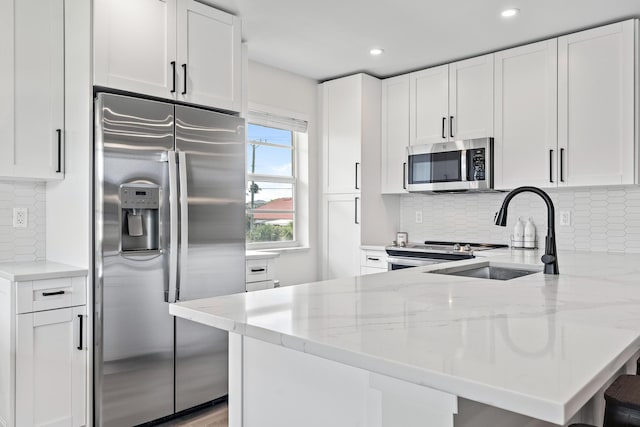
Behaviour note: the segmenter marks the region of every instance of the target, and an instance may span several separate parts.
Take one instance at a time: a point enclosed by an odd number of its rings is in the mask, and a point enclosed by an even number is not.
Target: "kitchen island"
[[[640,346],[640,255],[560,252],[559,256],[560,276],[536,273],[506,281],[428,273],[446,268],[451,271],[489,264],[542,270],[538,253],[496,250],[494,256],[437,265],[200,300],[170,305],[171,314],[229,331],[230,371],[230,426],[457,426],[538,426],[563,425],[577,421],[601,423],[603,409],[602,392],[618,374],[633,371]]]

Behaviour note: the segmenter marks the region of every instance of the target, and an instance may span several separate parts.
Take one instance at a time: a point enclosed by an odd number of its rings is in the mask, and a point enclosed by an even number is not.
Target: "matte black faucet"
[[[540,258],[544,265],[544,274],[550,274],[557,275],[559,274],[556,245],[555,240],[555,211],[553,203],[547,193],[537,187],[523,186],[513,190],[506,196],[500,209],[496,214],[494,219],[495,225],[506,226],[507,222],[507,210],[509,203],[513,197],[522,192],[531,192],[540,196],[544,201],[547,207],[547,234],[545,240],[545,254]]]

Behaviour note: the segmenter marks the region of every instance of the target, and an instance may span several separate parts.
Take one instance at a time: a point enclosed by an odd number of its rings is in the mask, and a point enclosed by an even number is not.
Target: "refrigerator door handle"
[[[179,279],[176,294],[176,300],[180,300],[180,287],[186,283],[188,248],[188,224],[189,220],[188,211],[188,197],[187,170],[186,153],[182,151],[178,152],[180,199],[180,242]]]
[[[169,273],[169,284],[167,298],[167,302],[173,302],[177,301],[177,285],[178,263],[178,207],[179,203],[178,196],[177,170],[176,155],[175,151],[168,151],[169,181],[170,226],[170,236]]]

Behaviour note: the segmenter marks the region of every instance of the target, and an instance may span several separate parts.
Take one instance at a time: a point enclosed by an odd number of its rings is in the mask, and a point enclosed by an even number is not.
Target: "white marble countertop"
[[[506,281],[501,281],[425,273],[427,271],[476,263],[515,263],[543,268],[537,253],[505,250],[490,257],[268,290],[179,303],[170,307],[171,313],[209,325],[389,376],[427,386],[462,397],[558,424],[566,423],[640,347],[640,255],[618,255],[595,253],[559,253],[560,276],[548,276],[538,273]]]
[[[280,256],[280,254],[276,252],[260,251],[251,250],[247,250],[245,256],[247,260],[252,260],[265,259],[276,258]]]
[[[47,261],[38,261],[36,262],[6,263],[0,263],[0,277],[13,281],[25,281],[49,279],[67,277],[86,276],[88,272],[87,269],[59,263]]]

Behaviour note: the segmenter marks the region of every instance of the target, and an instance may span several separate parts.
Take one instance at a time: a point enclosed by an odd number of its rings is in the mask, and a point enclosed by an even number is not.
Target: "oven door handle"
[[[450,262],[451,260],[442,259],[424,258],[415,258],[393,257],[387,257],[387,261],[389,265],[394,264],[399,265],[416,267],[421,266],[425,266],[434,264]]]

